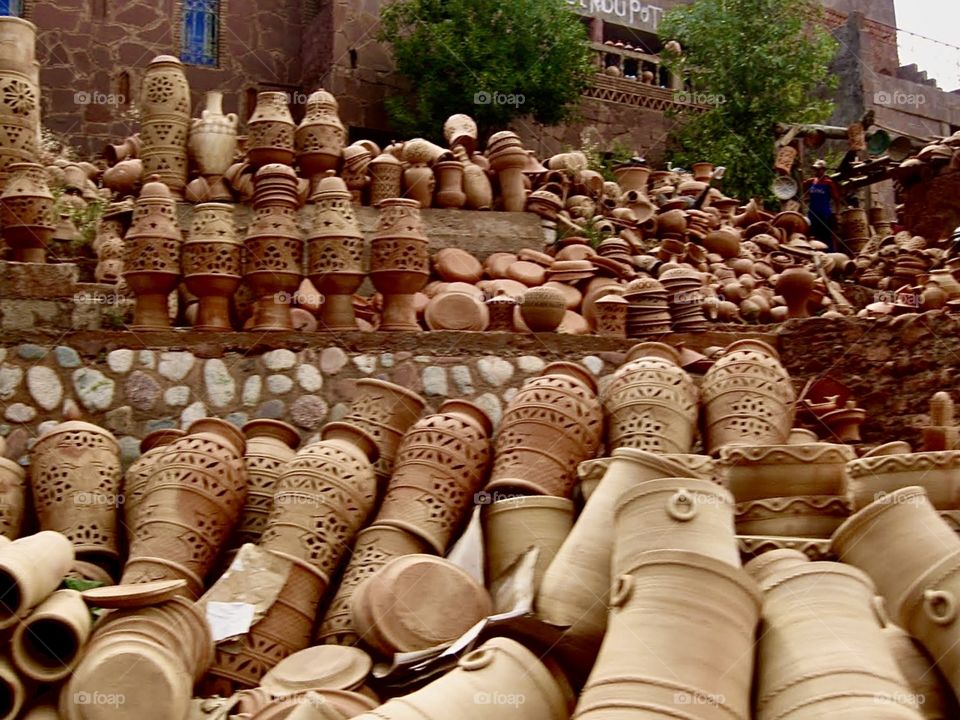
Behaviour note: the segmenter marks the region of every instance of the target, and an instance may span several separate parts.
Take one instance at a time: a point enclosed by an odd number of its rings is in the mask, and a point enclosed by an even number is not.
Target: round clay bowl
[[[556,290],[563,295],[567,309],[575,311],[579,309],[583,297],[580,291],[570,285],[560,282],[554,281],[550,281],[544,284],[544,287],[548,287]]]
[[[369,655],[360,648],[336,645],[317,645],[297,652],[281,661],[265,674],[259,684],[275,696],[281,696],[316,688],[322,688],[342,690],[352,690],[363,685],[372,667],[372,661]]]
[[[578,335],[586,335],[591,334],[592,330],[589,324],[583,316],[567,309],[561,322],[556,331],[563,334]]]
[[[479,261],[467,251],[456,248],[444,248],[436,253],[433,259],[437,273],[444,281],[474,283],[480,280],[483,274],[483,267]]]
[[[458,292],[445,292],[431,299],[424,311],[424,320],[430,330],[471,331],[481,331],[485,330],[489,321],[489,311],[485,305],[470,295]]]
[[[527,261],[520,260],[510,266],[507,272],[507,277],[523,284],[529,287],[535,287],[543,284],[546,278],[546,270],[543,266]]]
[[[484,269],[489,278],[498,279],[506,278],[509,267],[520,259],[512,253],[492,253],[486,260],[484,264]]]
[[[85,602],[92,607],[111,608],[134,608],[150,606],[170,599],[179,594],[187,585],[187,581],[183,579],[174,579],[135,584],[119,585],[113,585],[97,588],[93,588],[82,592],[82,596]]]
[[[576,261],[591,260],[597,254],[590,245],[580,244],[575,244],[563,248],[556,254],[556,260],[563,261]]]
[[[443,288],[434,295],[446,293],[461,293],[469,295],[480,301],[485,300],[485,296],[483,291],[475,285],[463,282],[457,281],[445,284]]]
[[[517,256],[518,260],[537,264],[545,268],[549,268],[553,263],[555,258],[545,253],[528,248],[524,248],[519,251]]]
[[[726,446],[720,448],[718,467],[725,486],[729,488],[738,502],[744,502],[776,497],[814,495],[842,495],[844,491],[844,465],[855,457],[855,451],[850,446],[828,443],[810,443],[798,445]]]

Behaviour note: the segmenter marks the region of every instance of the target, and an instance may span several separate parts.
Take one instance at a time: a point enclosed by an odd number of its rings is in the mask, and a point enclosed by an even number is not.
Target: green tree
[[[396,0],[382,9],[379,39],[391,44],[398,72],[409,82],[410,92],[388,98],[387,108],[398,131],[440,140],[443,122],[452,114],[465,113],[474,117],[483,133],[505,128],[514,118],[528,115],[541,124],[555,124],[569,118],[577,100],[596,68],[592,65],[586,29],[564,0],[434,0]]]
[[[710,104],[708,112],[686,117],[672,136],[671,160],[687,167],[693,162],[704,160],[728,167],[723,186],[728,194],[743,197],[769,197],[772,178],[776,122],[811,123],[825,122],[834,108],[825,91],[835,86],[836,78],[830,75],[829,64],[836,51],[836,42],[817,21],[823,9],[813,0],[697,0],[693,4],[675,8],[666,14],[659,30],[662,37],[677,40],[684,48],[681,56],[668,56],[668,65],[690,78],[692,99]]]

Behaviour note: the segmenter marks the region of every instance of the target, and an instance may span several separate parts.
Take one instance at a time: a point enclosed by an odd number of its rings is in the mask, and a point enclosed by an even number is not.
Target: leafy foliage
[[[667,13],[660,28],[661,36],[678,40],[684,48],[683,56],[666,56],[672,71],[685,73],[692,83],[694,97],[716,101],[709,111],[692,117],[672,136],[672,161],[687,167],[700,159],[728,167],[723,184],[728,194],[744,197],[768,197],[772,180],[775,136],[773,127],[776,122],[805,123],[825,122],[834,107],[824,91],[835,86],[836,78],[829,75],[829,64],[836,50],[836,42],[817,22],[823,9],[812,0],[698,0],[691,5],[680,6]]]
[[[440,141],[444,120],[454,113],[466,113],[475,118],[482,133],[504,128],[512,119],[526,115],[543,124],[555,124],[569,118],[574,104],[594,72],[585,28],[564,0],[512,0],[508,4],[495,0],[395,0],[382,9],[379,39],[392,44],[396,68],[410,82],[411,92],[389,98],[386,105],[399,131]]]

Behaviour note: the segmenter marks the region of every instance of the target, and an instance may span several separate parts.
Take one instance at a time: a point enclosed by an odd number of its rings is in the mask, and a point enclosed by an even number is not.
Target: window
[[[181,59],[186,63],[214,67],[218,65],[218,36],[219,4],[218,0],[183,0],[183,18]]]
[[[21,17],[23,14],[23,0],[0,0],[0,15],[5,16],[16,16]]]

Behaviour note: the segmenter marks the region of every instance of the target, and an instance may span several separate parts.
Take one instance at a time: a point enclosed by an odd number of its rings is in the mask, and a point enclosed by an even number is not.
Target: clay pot
[[[181,271],[181,253],[182,237],[177,223],[175,203],[171,190],[154,175],[143,187],[136,203],[131,226],[124,239],[125,248],[123,278],[136,297],[132,328],[145,330],[169,328],[171,324],[169,314],[168,299],[179,283]]]
[[[788,548],[782,548],[764,552],[752,559],[744,565],[744,569],[758,584],[764,582],[769,578],[784,570],[808,563],[810,559],[801,551]]]
[[[0,536],[5,537],[12,540],[20,536],[26,500],[26,472],[19,464],[5,457],[0,452]]]
[[[364,643],[388,657],[397,652],[410,652],[450,644],[492,611],[491,601],[486,591],[463,569],[446,560],[429,555],[406,555],[391,560],[357,588],[353,595],[351,605],[354,624]]]
[[[808,304],[814,289],[814,283],[816,276],[810,271],[802,267],[786,268],[780,275],[775,286],[777,294],[783,296],[788,306],[788,318],[805,318],[810,316]]]
[[[246,158],[248,163],[256,169],[269,164],[277,164],[292,165],[295,158],[295,135],[296,127],[289,109],[287,94],[283,92],[260,92],[257,96],[256,108],[247,122]]]
[[[192,118],[188,143],[190,153],[199,173],[204,176],[222,176],[233,162],[237,149],[237,130],[238,118],[235,113],[224,114],[222,110],[222,92],[213,90],[206,93],[206,103],[200,118]]]
[[[923,487],[931,504],[938,510],[953,510],[956,506],[957,485],[955,479],[960,460],[960,451],[945,450],[937,452],[905,453],[867,457],[852,460],[846,464],[844,475],[845,492],[852,502],[854,510],[859,510],[879,498],[900,488],[911,486]]]
[[[211,568],[239,518],[245,499],[247,488],[244,462],[245,438],[231,423],[214,418],[203,418],[193,422],[187,429],[187,435],[171,443],[153,466],[153,471],[148,479],[138,512],[140,523],[133,530],[129,555],[121,580],[122,584],[179,578],[187,579],[186,593],[199,597],[204,587],[204,578]]]
[[[473,162],[472,163],[464,152],[458,159],[462,162],[464,170],[463,179],[463,189],[465,196],[465,208],[479,210],[490,210],[493,204],[493,193],[489,177],[485,171]]]
[[[364,651],[358,648],[321,645],[308,648],[286,658],[269,671],[261,680],[261,686],[275,696],[282,696],[317,688],[340,690],[357,690],[363,687],[365,681],[372,667],[372,660]]]
[[[308,96],[305,115],[295,133],[295,143],[298,165],[302,173],[311,179],[321,175],[328,171],[336,171],[340,165],[346,138],[346,131],[338,116],[338,104],[334,96],[321,88]]]
[[[161,55],[150,61],[142,81],[139,108],[141,114],[140,133],[141,147],[139,157],[143,160],[144,177],[159,176],[159,181],[166,185],[173,197],[183,199],[188,173],[188,136],[190,125],[190,88],[180,60],[170,55]]]
[[[0,606],[0,629],[6,629],[28,615],[30,610],[40,604],[58,587],[74,561],[74,546],[64,535],[53,531],[43,531],[0,545],[0,588],[4,601]]]
[[[307,260],[307,274],[317,291],[323,293],[324,299],[320,314],[320,325],[326,330],[353,330],[357,328],[353,305],[353,295],[359,288],[365,277],[363,262],[364,237],[359,228],[350,200],[350,194],[343,182],[330,173],[320,181],[312,198],[313,220],[306,240]]]
[[[868,574],[885,600],[891,616],[909,630],[901,610],[908,590],[931,568],[960,551],[960,540],[948,525],[939,518],[921,487],[906,487],[882,496],[852,516],[834,534],[830,547],[842,561],[856,566]]]
[[[574,718],[663,717],[750,718],[750,692],[754,661],[753,643],[761,602],[755,583],[743,570],[711,557],[678,550],[663,550],[643,554],[630,574],[619,575],[611,593],[611,610],[608,630],[595,665],[578,701]],[[678,677],[676,670],[680,666],[687,670]],[[696,715],[689,713],[691,706],[699,709]],[[643,643],[636,643],[642,633]]]
[[[400,197],[402,190],[403,167],[401,161],[394,156],[386,153],[378,156],[371,161],[368,167],[370,178],[370,204],[376,207],[383,200]]]
[[[638,165],[619,165],[613,171],[616,182],[623,192],[635,191],[646,196],[647,186],[651,171],[649,167]]]
[[[855,451],[849,446],[831,443],[806,442],[798,444],[767,446],[726,446],[719,450],[718,468],[725,486],[729,488],[739,503],[795,494],[799,496],[834,496],[844,494],[844,466],[856,457]]]
[[[413,303],[414,294],[424,287],[429,277],[429,260],[426,237],[423,233],[418,202],[407,198],[391,198],[379,202],[380,214],[377,227],[371,239],[370,278],[376,288],[384,297],[384,303],[380,327],[381,331],[417,330],[416,313]]]
[[[450,282],[461,282],[475,284],[482,278],[484,269],[480,262],[469,252],[456,248],[443,248],[433,256],[433,262],[436,272],[444,280]]]
[[[0,691],[2,691],[2,698],[0,698],[0,718],[7,720],[13,720],[19,716],[27,697],[27,691],[21,678],[8,659],[0,657]]]
[[[260,543],[261,547],[304,562],[326,578],[331,577],[343,555],[373,509],[377,493],[377,484],[372,464],[377,459],[377,448],[373,438],[364,431],[342,422],[327,423],[322,432],[322,440],[303,447],[286,464],[275,487],[273,507]]]
[[[421,396],[401,386],[376,379],[364,378],[356,382],[356,394],[343,421],[358,427],[371,435],[375,440],[379,453],[375,469],[381,489],[385,488],[392,474],[397,451],[404,434],[419,418],[426,404]]]
[[[133,529],[140,523],[139,512],[148,479],[153,471],[153,467],[166,450],[169,445],[186,434],[183,430],[171,428],[156,430],[144,436],[140,443],[141,456],[129,466],[123,476],[123,502],[124,520],[127,542],[131,540]]]
[[[522,300],[519,304],[520,313],[524,323],[532,332],[554,332],[565,317],[566,305],[563,295],[556,289],[544,286],[530,288],[523,295]]]
[[[438,413],[421,418],[406,432],[398,449],[391,479],[376,518],[376,524],[398,527],[426,540],[437,554],[443,555],[450,541],[461,526],[473,503],[475,493],[483,487],[490,466],[492,424],[485,412],[471,403],[459,400],[448,400],[441,405]]]
[[[613,450],[620,447],[631,447],[653,452],[676,453],[690,453],[695,437],[698,412],[698,390],[692,379],[680,366],[680,354],[671,347],[662,343],[648,342],[634,346],[627,355],[625,364],[618,368],[612,379],[605,387],[601,397],[608,420],[608,449]]]
[[[96,425],[79,421],[67,421],[60,424],[38,439],[31,450],[30,478],[34,504],[41,529],[60,532],[74,543],[76,553],[84,559],[104,563],[109,567],[119,559],[118,544],[118,505],[120,501],[121,480],[120,449],[115,437],[108,431]]]
[[[230,306],[234,294],[239,287],[242,279],[242,265],[243,243],[236,237],[233,219],[233,205],[225,203],[205,203],[194,206],[189,237],[182,245],[181,254],[184,283],[188,291],[197,296],[199,303],[197,318],[193,325],[194,329],[208,331],[231,331]]]
[[[127,160],[140,158],[141,145],[139,134],[134,134],[124,139],[124,141],[118,144],[109,144],[105,146],[102,154],[110,167]]]
[[[245,543],[257,543],[265,530],[268,518],[273,508],[275,490],[287,463],[295,457],[297,448],[300,444],[300,433],[289,424],[274,419],[256,419],[245,424],[242,429],[246,438],[246,450],[244,456],[248,488],[245,503],[237,529],[237,545]]]
[[[844,496],[825,495],[800,496],[772,497],[737,504],[735,522],[737,535],[773,537],[829,538],[833,533],[851,514],[850,501]]]
[[[54,213],[55,201],[47,186],[44,166],[30,162],[10,163],[2,166],[4,158],[0,152],[0,169],[6,176],[6,183],[0,198],[0,222],[2,226],[2,237],[13,253],[12,259],[17,262],[45,263],[47,248],[53,239],[57,225]],[[0,102],[0,128],[3,124],[2,102]],[[0,69],[0,79],[4,73]]]
[[[437,163],[434,168],[437,188],[435,195],[437,206],[444,209],[458,209],[463,207],[467,198],[463,190],[463,182],[464,166],[459,160],[449,160]]]
[[[596,332],[600,335],[622,338],[626,337],[626,325],[629,302],[619,296],[611,294],[602,297],[594,302]]]
[[[576,468],[579,463],[593,457],[600,445],[603,429],[602,409],[596,394],[596,384],[591,374],[581,366],[563,362],[548,364],[539,377],[528,380],[506,407],[499,427],[495,449],[495,459],[488,491],[522,489],[524,493],[568,497],[576,482]]]
[[[477,332],[485,330],[488,326],[489,320],[489,313],[486,305],[479,299],[472,294],[457,292],[442,292],[430,300],[424,309],[423,315],[426,326],[431,330],[447,330],[471,332]]]
[[[104,171],[102,178],[103,187],[110,189],[119,197],[134,196],[140,186],[143,175],[143,161],[139,159],[132,159],[119,162]]]
[[[444,137],[450,147],[462,146],[468,155],[472,154],[476,149],[478,134],[477,124],[470,116],[463,114],[453,114],[445,122],[443,128]]]
[[[497,173],[500,187],[503,210],[507,212],[523,212],[526,200],[523,171],[527,163],[526,153],[520,148],[508,148],[487,156],[492,170]]]
[[[18,671],[30,679],[43,682],[54,682],[69,675],[78,662],[85,643],[91,632],[92,620],[90,612],[80,593],[75,590],[65,589],[53,593],[30,613],[28,618],[16,626],[10,642],[11,657]]]
[[[910,691],[894,661],[876,618],[873,606],[874,588],[868,577],[855,568],[829,562],[812,562],[783,569],[761,583],[765,631],[759,638],[757,690],[755,716],[760,720],[779,718],[802,720],[829,717],[862,717],[919,718],[915,710],[905,703]],[[819,648],[815,654],[802,650],[811,647]]]
[[[290,312],[290,303],[302,280],[303,241],[297,221],[297,209],[300,205],[297,188],[297,178],[291,167],[278,164],[267,164],[260,168],[255,177],[254,216],[245,238],[244,282],[257,298],[252,326],[254,330],[293,330]]]
[[[410,694],[393,699],[370,712],[354,716],[356,720],[405,720],[416,717],[425,720],[440,720],[447,717],[445,708],[452,707],[474,708],[473,716],[478,720],[566,720],[569,716],[563,688],[564,679],[556,677],[534,654],[516,641],[503,637],[494,637],[479,648],[461,657],[456,668],[424,687]]]
[[[780,363],[778,353],[763,341],[741,340],[729,345],[725,352],[705,374],[701,388],[705,409],[704,429],[708,448],[711,454],[724,445],[747,445],[784,444],[792,426],[796,394],[787,373]]]

